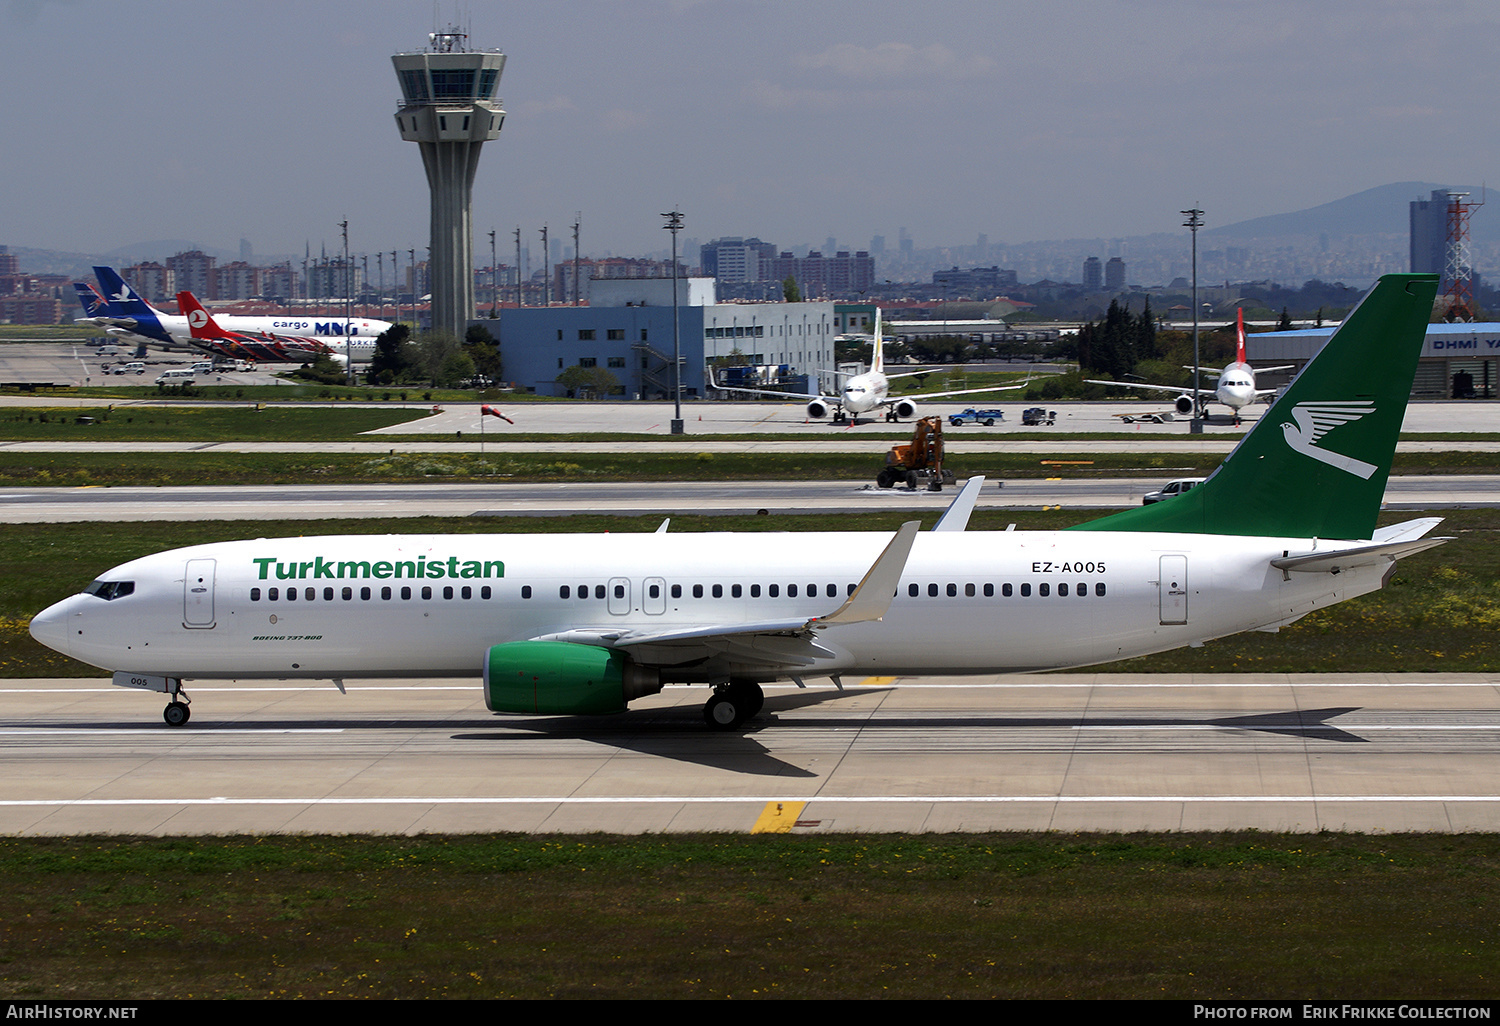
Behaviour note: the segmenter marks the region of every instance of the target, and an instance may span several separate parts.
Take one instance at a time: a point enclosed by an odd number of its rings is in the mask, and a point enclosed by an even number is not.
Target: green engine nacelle
[[[598,647],[564,642],[534,641],[493,645],[487,652],[483,674],[486,705],[491,711],[555,714],[604,714],[624,711],[628,701],[662,690],[659,671],[639,666],[624,653]]]

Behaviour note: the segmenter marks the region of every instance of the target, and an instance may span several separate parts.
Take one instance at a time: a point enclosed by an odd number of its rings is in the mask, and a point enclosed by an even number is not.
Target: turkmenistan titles
[[[356,579],[485,579],[504,577],[504,562],[499,560],[464,560],[457,556],[429,559],[424,556],[404,561],[334,560],[320,556],[304,561],[283,561],[273,556],[251,559],[259,567],[257,580]]]

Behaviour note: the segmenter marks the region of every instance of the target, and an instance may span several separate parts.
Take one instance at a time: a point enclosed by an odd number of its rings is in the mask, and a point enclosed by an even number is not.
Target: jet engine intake
[[[828,416],[830,411],[828,404],[821,400],[814,399],[808,402],[806,409],[806,413],[809,418],[815,420],[821,420]]]
[[[1178,414],[1187,415],[1193,413],[1193,398],[1188,394],[1184,393],[1175,400],[1175,408]]]
[[[892,407],[892,411],[896,418],[901,419],[911,419],[915,417],[917,412],[917,407],[915,403],[908,399],[903,399],[896,402]]]

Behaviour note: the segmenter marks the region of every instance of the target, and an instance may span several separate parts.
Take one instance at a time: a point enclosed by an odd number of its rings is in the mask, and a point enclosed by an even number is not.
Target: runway
[[[1500,828],[1500,688],[1486,675],[1248,675],[1202,679],[1184,675],[1071,674],[980,678],[871,678],[838,691],[829,686],[769,688],[765,710],[740,734],[711,733],[701,722],[704,688],[673,687],[615,718],[501,717],[484,711],[477,681],[350,681],[348,696],[326,686],[205,684],[192,688],[194,719],[182,730],[162,725],[158,698],[87,680],[11,680],[0,685],[0,832],[9,835],[421,832],[836,832],[1038,830],[1492,831]]]
[[[756,514],[786,515],[812,512],[849,515],[887,511],[941,511],[951,503],[956,490],[878,489],[870,482],[820,481],[812,482],[639,482],[520,484],[309,485],[197,487],[13,488],[0,491],[0,523],[359,518],[434,516],[465,517],[561,516],[582,511],[623,515]],[[1030,479],[986,482],[977,506],[983,509],[1033,510],[1054,507],[1107,510],[1140,505],[1142,495],[1178,475],[1168,467],[1132,478],[1086,479]],[[1390,478],[1386,493],[1386,508],[1432,509],[1489,506],[1500,502],[1500,475],[1433,475]]]

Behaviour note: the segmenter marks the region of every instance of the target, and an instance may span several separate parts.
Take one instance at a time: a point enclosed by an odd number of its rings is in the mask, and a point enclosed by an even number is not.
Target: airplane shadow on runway
[[[404,730],[464,731],[450,735],[454,740],[516,746],[532,741],[579,740],[622,751],[751,775],[811,778],[819,774],[776,757],[755,735],[766,729],[776,733],[850,726],[854,721],[838,717],[805,717],[785,721],[776,714],[815,708],[834,702],[894,689],[867,688],[856,691],[804,691],[768,697],[760,714],[734,733],[708,730],[697,705],[630,711],[611,717],[505,715],[487,719],[341,718],[211,721],[209,715],[185,728],[170,728],[157,724],[165,735],[184,738],[223,731]],[[946,717],[884,715],[856,722],[861,731],[951,728],[969,730],[1189,727],[1224,728],[1341,743],[1370,743],[1366,739],[1327,722],[1360,709],[1356,706],[1203,718],[1154,716],[1068,717],[967,715]],[[25,724],[33,728],[56,727],[78,730],[145,729],[141,722]]]

